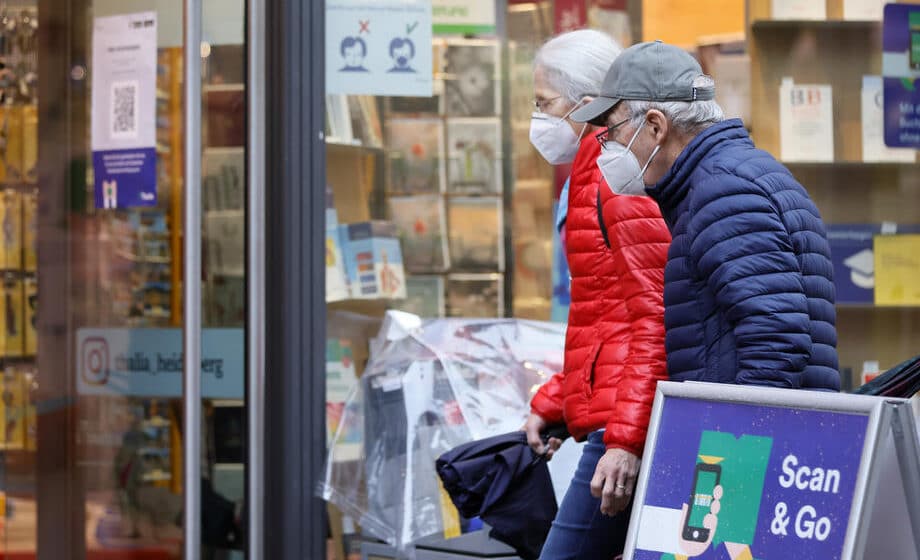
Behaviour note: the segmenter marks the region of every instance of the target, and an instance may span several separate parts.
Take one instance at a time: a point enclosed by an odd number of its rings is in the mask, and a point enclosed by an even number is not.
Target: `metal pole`
[[[891,424],[895,450],[900,468],[900,472],[907,504],[909,522],[911,526],[917,558],[920,558],[920,444],[909,401],[889,403],[894,411]]]
[[[265,72],[266,57],[265,52],[265,0],[248,0],[247,13],[248,77],[247,81],[248,121],[247,156],[248,160],[247,239],[248,310],[247,339],[248,387],[247,395],[248,427],[247,501],[248,507],[248,560],[262,560],[263,554],[264,450],[265,350],[265,182],[265,91],[266,87]]]
[[[184,0],[184,76],[185,118],[184,213],[183,351],[184,367],[183,402],[184,468],[184,560],[199,560],[201,547],[201,352],[201,102],[201,40],[202,0]]]

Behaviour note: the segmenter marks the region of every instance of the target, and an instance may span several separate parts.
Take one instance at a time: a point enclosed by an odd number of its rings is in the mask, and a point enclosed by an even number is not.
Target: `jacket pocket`
[[[595,343],[592,347],[583,367],[583,374],[584,392],[586,396],[590,397],[593,392],[593,388],[595,380],[596,367],[598,358],[602,345],[599,343]]]

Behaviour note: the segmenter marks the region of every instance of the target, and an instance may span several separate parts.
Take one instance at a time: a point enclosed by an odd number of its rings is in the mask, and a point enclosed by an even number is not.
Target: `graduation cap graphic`
[[[867,248],[847,258],[843,263],[846,267],[850,269],[850,278],[852,283],[858,287],[866,289],[874,289],[874,256],[872,248]]]

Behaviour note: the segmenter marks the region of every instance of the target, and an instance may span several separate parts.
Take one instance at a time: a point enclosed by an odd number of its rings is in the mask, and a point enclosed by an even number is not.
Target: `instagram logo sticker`
[[[92,337],[84,340],[81,351],[81,375],[85,383],[92,385],[103,385],[107,382],[109,374],[109,350],[107,341],[103,338],[97,337]]]

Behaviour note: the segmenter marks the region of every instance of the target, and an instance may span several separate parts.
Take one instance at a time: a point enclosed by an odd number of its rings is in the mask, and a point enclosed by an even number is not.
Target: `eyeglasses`
[[[603,149],[605,144],[608,141],[610,134],[616,130],[616,129],[629,121],[631,119],[627,118],[611,126],[606,128],[602,131],[594,136],[595,138]]]
[[[554,101],[563,97],[564,96],[560,95],[549,99],[534,99],[534,105],[537,111],[543,113],[545,108],[549,106]]]

